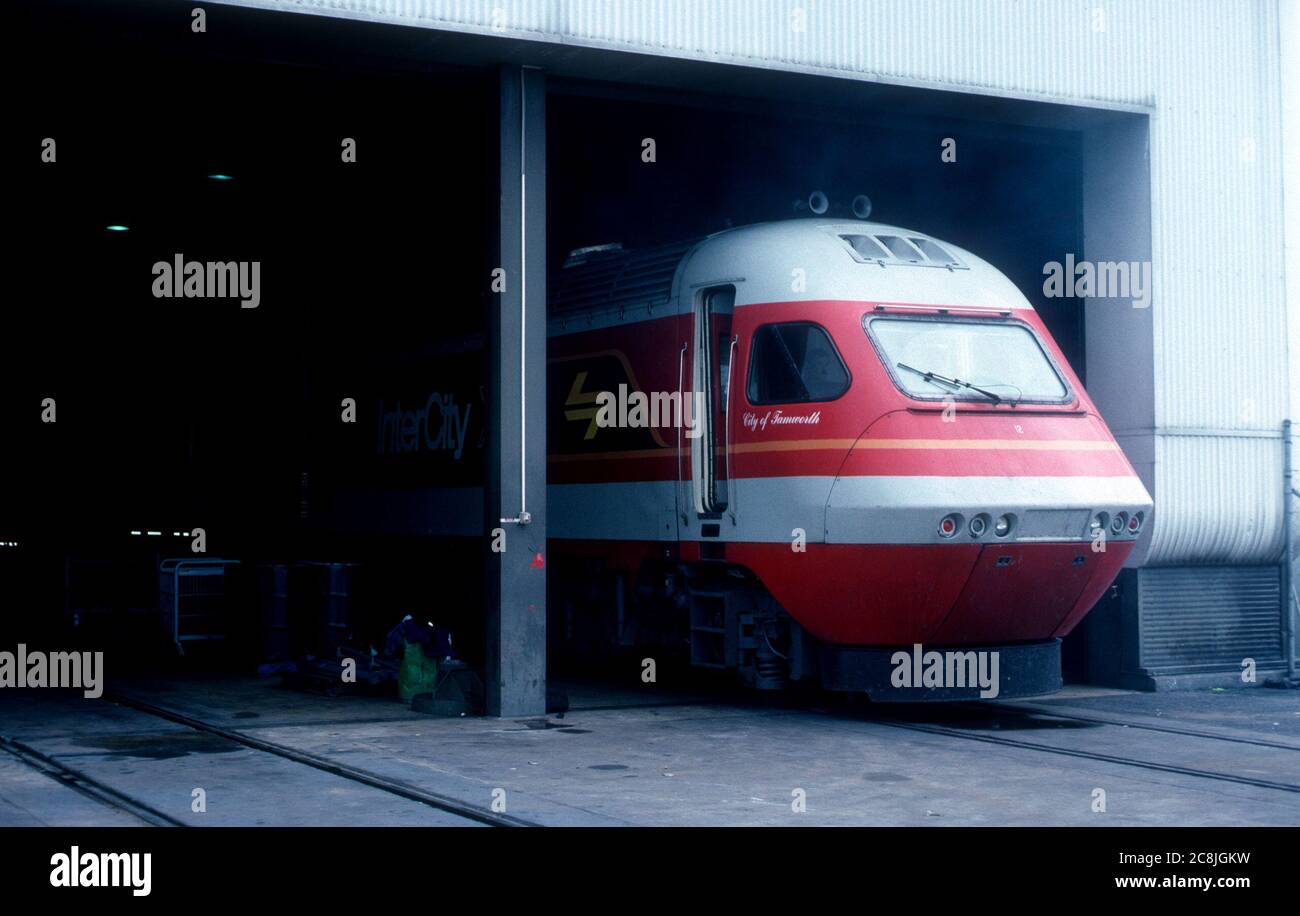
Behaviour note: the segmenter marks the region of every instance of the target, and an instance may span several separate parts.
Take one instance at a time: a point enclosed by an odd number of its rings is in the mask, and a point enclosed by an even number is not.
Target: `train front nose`
[[[925,582],[939,576],[943,581],[922,590],[879,590],[879,582],[861,582],[877,602],[893,605],[897,625],[891,637],[947,644],[1034,640],[1067,633],[1114,579],[1150,518],[1151,504],[1136,478],[1116,478],[1099,488],[1097,481],[952,478],[895,480],[862,477],[855,482],[837,479],[827,511],[828,543],[856,544],[866,554],[893,554]]]
[[[937,627],[925,641],[941,645],[1031,641],[1066,634],[1078,620],[1069,621],[1077,609],[1080,619],[1116,577],[1133,545],[1129,542],[1094,551],[1088,543],[1064,543],[985,545],[977,556],[961,593]]]
[[[1037,463],[1027,467],[1023,456],[1001,457],[1000,467],[1022,471],[1016,474],[968,473],[978,468],[946,456],[943,473],[841,474],[832,487],[826,510],[827,544],[842,544],[874,560],[865,564],[863,626],[857,629],[855,643],[970,645],[1042,640],[1069,633],[1110,585],[1151,520],[1152,501],[1141,483],[1108,437],[1074,442],[1056,440],[1024,451],[1057,453],[1053,463],[1036,454]],[[896,581],[888,566],[907,570]],[[932,462],[939,460],[937,448],[925,457]],[[920,579],[922,588],[905,583]]]
[[[962,589],[937,626],[927,636],[929,643],[958,644],[1037,640],[1068,633],[1114,581],[1149,519],[1152,506],[1136,477],[1102,479],[1054,478],[1029,482],[1013,478],[970,485],[981,487],[935,524],[935,549],[962,544],[975,548]],[[918,523],[943,507],[917,506]]]

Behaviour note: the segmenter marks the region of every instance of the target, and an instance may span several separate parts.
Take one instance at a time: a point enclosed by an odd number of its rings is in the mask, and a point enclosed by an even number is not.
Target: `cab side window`
[[[748,374],[747,396],[750,402],[757,405],[827,401],[836,399],[848,389],[850,376],[828,333],[821,326],[806,322],[761,325],[753,334]]]

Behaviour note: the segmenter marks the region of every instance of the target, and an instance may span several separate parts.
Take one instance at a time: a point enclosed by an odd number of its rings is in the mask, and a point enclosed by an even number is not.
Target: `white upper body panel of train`
[[[985,310],[1033,310],[1018,288],[993,266],[962,248],[919,232],[875,222],[806,217],[722,231],[701,241],[682,261],[674,286],[674,298],[685,295],[688,300],[699,287],[728,282],[736,283],[736,307],[771,302],[838,300],[967,307]],[[856,250],[845,237],[867,237]],[[909,240],[920,240],[928,255]],[[889,239],[906,241],[900,247]],[[888,250],[891,244],[902,256]]]

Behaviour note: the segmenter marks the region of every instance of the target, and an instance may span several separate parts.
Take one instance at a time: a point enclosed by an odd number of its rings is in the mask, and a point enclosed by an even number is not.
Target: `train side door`
[[[735,295],[735,286],[719,285],[700,290],[695,297],[694,308],[690,408],[690,419],[694,429],[689,430],[692,484],[690,490],[693,504],[684,515],[702,520],[718,519],[733,503],[730,476],[730,403],[735,394],[732,390],[732,363],[735,356],[737,339],[732,330]]]

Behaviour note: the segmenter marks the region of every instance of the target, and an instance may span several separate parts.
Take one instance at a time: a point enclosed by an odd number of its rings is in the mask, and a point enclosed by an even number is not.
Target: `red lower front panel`
[[[1104,553],[1093,553],[1090,543],[879,545],[807,545],[806,553],[793,551],[788,543],[725,543],[725,560],[751,570],[789,614],[817,638],[830,644],[891,646],[914,644],[957,645],[1030,641],[1068,635],[1114,580],[1133,546],[1131,542],[1111,542]],[[664,559],[666,544],[655,542],[554,540],[549,545],[556,556],[601,558],[611,567],[634,573],[646,560]],[[698,544],[682,543],[681,560],[698,560]]]
[[[959,599],[930,640],[938,644],[980,643],[992,640],[1025,641],[1048,638],[1080,600],[1095,577],[1124,558],[1111,546],[1105,554],[1092,552],[1090,543],[985,546]],[[1106,572],[1106,585],[1113,579],[1113,573]]]
[[[1131,543],[1110,543],[1105,553],[1094,553],[1089,544],[808,545],[806,553],[794,553],[788,544],[727,544],[727,560],[753,570],[788,613],[822,642],[851,645],[970,644],[1039,640],[1068,633],[1113,581],[1132,547]]]

